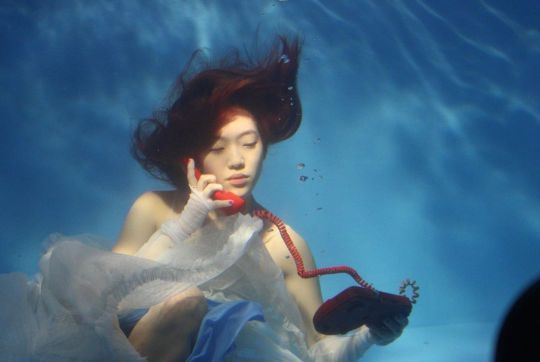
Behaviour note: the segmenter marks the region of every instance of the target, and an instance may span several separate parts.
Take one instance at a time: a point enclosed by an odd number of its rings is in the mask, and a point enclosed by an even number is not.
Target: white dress
[[[207,298],[221,302],[243,299],[258,302],[263,306],[265,321],[249,321],[236,340],[236,348],[226,358],[232,361],[310,361],[303,331],[304,327],[298,308],[286,290],[282,274],[269,255],[259,235],[262,227],[262,220],[247,215],[239,214],[225,218],[221,226],[210,223],[179,245],[165,249],[157,261],[114,253],[91,245],[95,242],[89,237],[78,238],[58,237],[40,260],[40,273],[31,281],[23,273],[0,274],[0,287],[4,294],[0,303],[0,322],[3,328],[0,338],[0,356],[1,360],[26,361],[99,360],[110,361],[135,361],[142,360],[122,332],[113,322],[117,314],[126,310],[149,307],[174,294],[193,286],[198,286]],[[155,238],[155,234],[145,245],[150,245]]]

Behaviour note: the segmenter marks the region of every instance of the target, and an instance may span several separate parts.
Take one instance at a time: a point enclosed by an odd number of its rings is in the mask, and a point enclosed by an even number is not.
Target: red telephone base
[[[322,334],[329,335],[344,334],[364,324],[377,324],[386,318],[401,315],[407,317],[410,313],[412,309],[412,305],[409,299],[404,296],[380,292],[376,292],[368,288],[354,286],[348,288],[334,297],[328,300],[320,306],[313,318],[313,322],[316,330]]]

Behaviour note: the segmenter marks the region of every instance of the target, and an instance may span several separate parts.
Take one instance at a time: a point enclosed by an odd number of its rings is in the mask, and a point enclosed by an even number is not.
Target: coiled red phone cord
[[[300,254],[291,239],[282,220],[267,210],[263,209],[260,209],[253,211],[253,215],[271,221],[278,229],[284,241],[296,264],[298,275],[304,278],[310,278],[326,274],[348,273],[357,283],[363,287],[368,288],[376,292],[372,285],[367,283],[353,268],[346,266],[339,266],[313,269],[306,271],[304,265],[303,260]]]

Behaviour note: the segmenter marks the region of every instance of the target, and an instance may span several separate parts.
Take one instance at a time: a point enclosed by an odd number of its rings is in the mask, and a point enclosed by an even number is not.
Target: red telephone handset
[[[215,200],[230,200],[234,203],[232,205],[222,209],[227,215],[232,215],[239,212],[244,208],[245,202],[242,198],[235,194],[231,192],[225,191],[217,191],[211,196]],[[195,176],[197,180],[200,178],[201,174],[200,170],[195,167]],[[187,158],[183,160],[186,167],[187,167],[188,160]]]

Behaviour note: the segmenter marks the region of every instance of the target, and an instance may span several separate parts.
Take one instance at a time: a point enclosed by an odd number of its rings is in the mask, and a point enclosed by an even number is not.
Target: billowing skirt
[[[0,287],[4,294],[0,302],[0,322],[4,331],[0,337],[0,354],[2,360],[29,361],[95,360],[132,361],[144,360],[132,347],[123,331],[114,323],[118,316],[125,316],[137,310],[143,310],[193,286],[200,288],[211,303],[237,308],[245,307],[248,313],[239,327],[231,325],[238,333],[231,348],[226,348],[225,359],[233,361],[307,361],[309,357],[303,333],[303,324],[297,307],[286,291],[282,275],[266,250],[259,236],[263,223],[258,219],[244,214],[226,217],[222,225],[209,224],[180,244],[166,250],[157,262],[140,257],[118,254],[101,248],[98,239],[89,236],[73,237],[54,236],[50,246],[40,261],[40,273],[31,279],[22,273],[0,274]],[[219,313],[204,319],[220,318]],[[220,316],[231,316],[230,311]],[[204,350],[204,344],[198,346]]]

